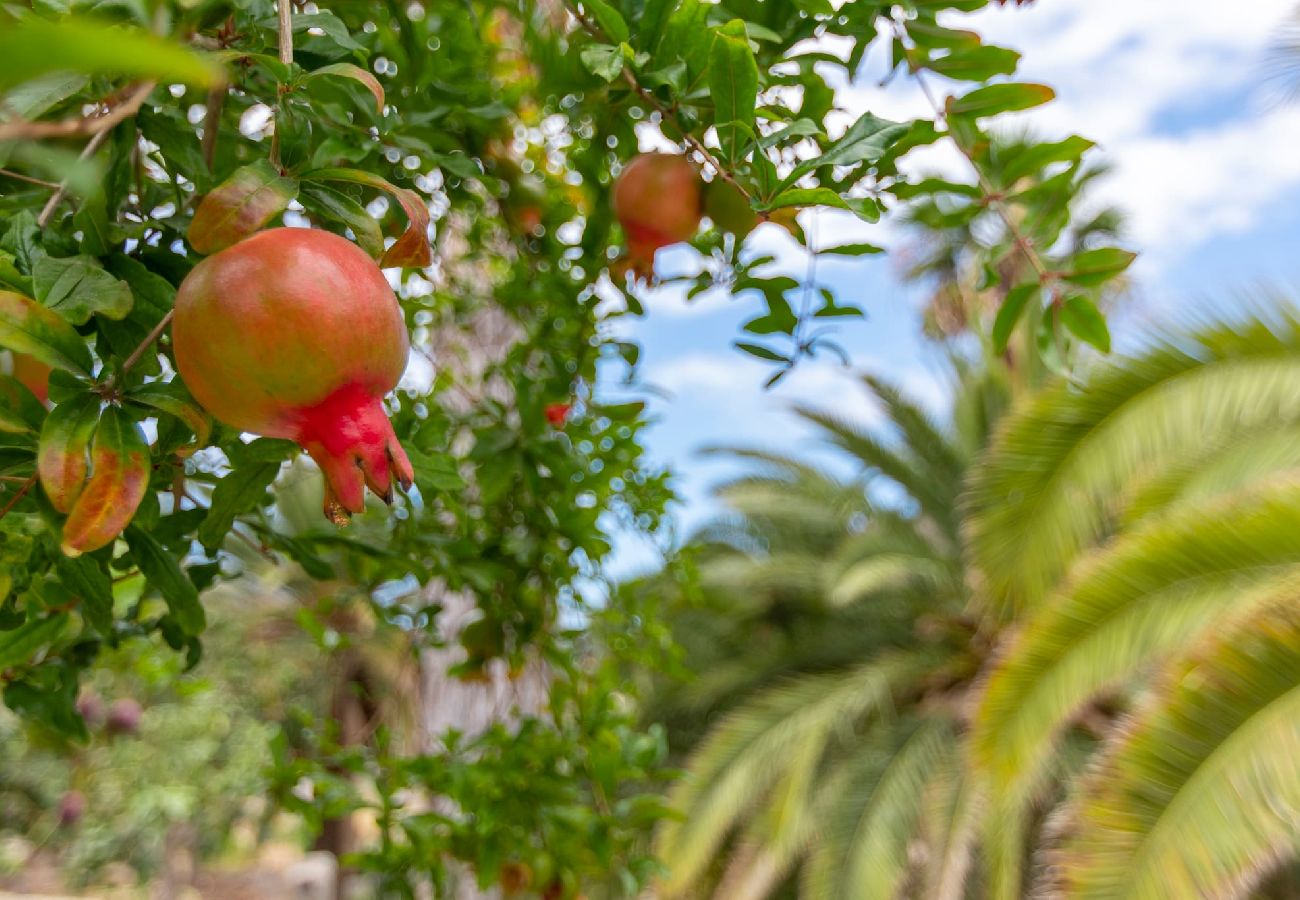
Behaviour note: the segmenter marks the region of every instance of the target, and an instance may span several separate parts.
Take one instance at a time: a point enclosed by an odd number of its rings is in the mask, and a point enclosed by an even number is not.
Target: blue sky
[[[1135,302],[1114,328],[1121,347],[1191,308],[1225,307],[1253,288],[1300,285],[1300,103],[1283,104],[1267,77],[1269,45],[1297,0],[1224,3],[1220,0],[1043,0],[1026,9],[997,9],[960,19],[992,41],[1024,52],[1020,78],[1052,84],[1058,101],[1006,123],[1052,137],[1076,132],[1099,142],[1099,154],[1115,168],[1101,194],[1129,214],[1130,245],[1143,253],[1135,269]],[[731,348],[743,321],[755,314],[755,300],[707,295],[688,305],[676,289],[659,289],[647,296],[647,316],[620,327],[643,345],[643,380],[671,394],[650,404],[658,422],[647,435],[650,458],[676,471],[678,533],[684,535],[717,512],[710,489],[739,470],[726,459],[701,457],[698,450],[709,445],[744,445],[802,454],[819,453],[817,443],[788,411],[793,403],[810,403],[869,424],[877,413],[855,385],[851,371],[830,360],[806,363],[771,392],[761,388],[770,369]],[[818,264],[817,280],[866,310],[868,318],[843,325],[839,336],[857,368],[885,375],[934,405],[944,396],[937,353],[920,338],[919,291],[899,284],[897,260],[887,255]],[[838,91],[844,124],[865,110],[899,120],[927,114],[924,98],[906,78],[880,89],[881,60],[868,57],[858,78]],[[801,218],[822,247],[864,239],[895,249],[902,237],[889,221],[870,227],[835,211],[808,211]],[[800,249],[770,225],[751,235],[750,243],[778,257],[777,270],[802,278],[808,264]],[[651,543],[620,535],[610,572],[615,578],[654,568],[660,557]],[[942,171],[968,179],[965,163],[948,147],[913,155],[916,172]],[[660,270],[674,272],[694,266],[693,251],[677,249],[660,253]],[[656,134],[642,132],[643,150],[657,146]]]

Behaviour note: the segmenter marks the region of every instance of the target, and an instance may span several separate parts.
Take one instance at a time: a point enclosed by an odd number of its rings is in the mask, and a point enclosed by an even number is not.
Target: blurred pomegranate
[[[76,705],[76,709],[83,719],[88,729],[96,730],[104,724],[105,716],[105,707],[101,698],[95,692],[87,691],[78,698]]]
[[[395,479],[406,488],[413,482],[413,469],[385,414],[381,398],[398,384],[407,362],[409,341],[401,309],[381,270],[359,247],[341,237],[318,229],[278,228],[256,234],[200,262],[183,281],[176,299],[173,336],[177,366],[191,392],[217,419],[244,431],[297,441],[319,465],[326,481],[325,513],[334,523],[346,524],[349,514],[363,511],[365,486],[390,503]]]
[[[119,699],[113,702],[109,709],[106,720],[106,729],[110,734],[119,735],[133,735],[138,732],[143,712],[142,708],[138,701],[129,697]]]
[[[694,167],[684,156],[647,152],[633,158],[620,174],[613,188],[613,205],[615,213],[627,236],[628,257],[635,272],[648,277],[652,272],[656,249],[690,239],[698,228],[702,215],[700,178]]]
[[[74,789],[66,792],[60,799],[57,810],[58,822],[61,827],[72,827],[83,817],[88,803],[83,793]]]

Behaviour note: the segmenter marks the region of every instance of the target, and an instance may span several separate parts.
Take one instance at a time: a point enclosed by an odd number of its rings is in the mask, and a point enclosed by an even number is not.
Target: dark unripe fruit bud
[[[58,822],[61,827],[70,827],[74,825],[81,819],[85,812],[87,804],[86,797],[78,790],[69,790],[61,798],[58,807]]]
[[[110,734],[131,735],[138,733],[142,712],[142,706],[135,700],[131,698],[122,698],[113,702],[109,710],[106,723],[107,730]]]
[[[76,709],[83,719],[88,729],[95,730],[104,725],[105,715],[105,707],[101,698],[93,692],[86,692],[79,697],[76,704]]]
[[[682,156],[657,153],[637,155],[623,170],[613,188],[614,211],[627,236],[630,258],[640,274],[648,274],[652,266],[655,251],[661,247],[687,240],[696,233],[702,214],[700,179],[693,165]]]

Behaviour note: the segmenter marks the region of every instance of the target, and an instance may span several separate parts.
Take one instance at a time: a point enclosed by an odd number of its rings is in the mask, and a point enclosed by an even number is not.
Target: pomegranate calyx
[[[351,513],[363,512],[365,487],[369,488],[387,504],[392,503],[394,478],[405,490],[412,486],[414,474],[410,461],[400,444],[385,413],[381,397],[354,383],[341,387],[320,403],[298,412],[297,441],[319,466],[325,479],[324,515],[337,524],[347,524]]]

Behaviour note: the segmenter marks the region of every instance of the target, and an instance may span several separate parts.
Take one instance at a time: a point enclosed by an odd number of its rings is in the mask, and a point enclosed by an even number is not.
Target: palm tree
[[[1072,383],[1052,384],[1005,416],[982,455],[965,398],[945,428],[932,425],[914,406],[883,397],[896,431],[891,437],[861,432],[820,413],[802,411],[865,467],[865,477],[844,483],[786,461],[723,492],[738,515],[699,548],[701,581],[708,587],[716,563],[725,563],[716,591],[743,591],[752,605],[777,588],[814,610],[867,610],[857,641],[862,654],[827,669],[759,666],[792,678],[750,677],[761,689],[734,704],[693,749],[672,800],[683,816],[660,832],[665,896],[765,897],[784,886],[806,898],[1020,896],[1030,890],[1073,897],[1244,896],[1268,880],[1281,896],[1300,887],[1294,866],[1300,830],[1300,314],[1283,310],[1172,335],[1127,358],[1095,362]],[[845,496],[855,515],[813,514],[820,497]]]
[[[755,452],[732,451],[759,464],[760,471],[722,487],[721,497],[736,514],[706,527],[695,543],[699,583],[707,602],[678,625],[700,679],[661,698],[652,715],[676,710],[670,724],[705,709],[734,707],[691,753],[689,772],[670,799],[685,815],[660,831],[659,850],[671,870],[663,891],[669,895],[710,883],[717,898],[764,897],[798,867],[806,893],[829,897],[890,897],[921,874],[908,855],[919,838],[936,863],[927,868],[937,882],[961,883],[967,841],[953,829],[952,807],[963,802],[959,755],[963,699],[987,649],[972,637],[957,499],[967,470],[1007,401],[1008,387],[1001,367],[963,373],[952,413],[943,424],[888,383],[868,377],[863,380],[886,414],[888,430],[865,430],[826,412],[803,407],[796,412],[855,462],[862,473],[844,481],[796,460]],[[726,863],[712,864],[723,849]]]

